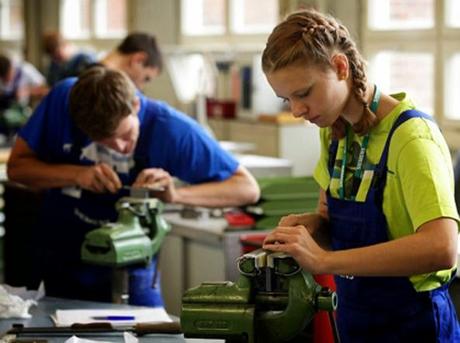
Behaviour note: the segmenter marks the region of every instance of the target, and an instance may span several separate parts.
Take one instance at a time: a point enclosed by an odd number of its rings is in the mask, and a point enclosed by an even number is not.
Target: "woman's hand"
[[[306,213],[302,214],[292,214],[282,217],[277,226],[284,227],[291,227],[300,225],[306,228],[310,234],[313,234],[316,230],[318,228],[316,224],[318,223],[318,214],[314,213]]]
[[[157,192],[155,195],[161,200],[168,203],[174,203],[177,199],[177,194],[175,186],[172,177],[169,173],[164,170],[160,168],[149,168],[141,171],[137,178],[131,187],[147,188]]]
[[[320,274],[325,272],[324,267],[324,262],[328,252],[319,246],[305,227],[301,225],[291,226],[292,227],[280,226],[278,227],[265,238],[262,248],[276,252],[284,252],[293,257],[303,269],[314,274]]]

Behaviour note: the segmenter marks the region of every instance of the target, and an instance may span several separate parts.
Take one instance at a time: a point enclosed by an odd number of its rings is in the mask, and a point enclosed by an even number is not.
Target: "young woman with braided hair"
[[[289,253],[306,270],[314,274],[334,274],[339,298],[337,322],[342,342],[460,342],[460,329],[454,307],[448,293],[448,286],[455,272],[457,252],[458,216],[454,198],[453,175],[449,150],[439,130],[431,117],[417,110],[405,94],[383,95],[377,86],[366,79],[365,62],[345,27],[334,18],[312,10],[307,10],[291,14],[272,31],[262,57],[263,70],[275,93],[289,104],[294,116],[310,121],[320,127],[321,156],[313,175],[321,187],[317,212],[283,217],[277,228],[267,236],[263,248]]]

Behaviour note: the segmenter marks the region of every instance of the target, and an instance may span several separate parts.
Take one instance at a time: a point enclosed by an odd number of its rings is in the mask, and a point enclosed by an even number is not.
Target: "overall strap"
[[[16,73],[14,79],[13,78],[12,91],[15,96],[16,94],[14,93],[16,93],[19,87],[20,81],[21,80],[23,71],[21,66],[18,66],[16,69]]]
[[[397,128],[402,124],[408,120],[414,118],[424,118],[430,120],[434,122],[434,119],[429,115],[424,113],[417,110],[407,110],[400,114],[400,115],[394,123],[389,133],[379,162],[375,169],[375,175],[376,181],[385,181],[387,163],[389,148],[392,136]]]
[[[17,66],[15,75],[13,80],[12,81],[11,87],[8,87],[5,91],[0,94],[0,112],[6,110],[12,106],[16,101],[17,103],[17,93],[19,88],[20,80],[22,76],[22,68],[18,67]],[[0,131],[4,132],[3,128]]]

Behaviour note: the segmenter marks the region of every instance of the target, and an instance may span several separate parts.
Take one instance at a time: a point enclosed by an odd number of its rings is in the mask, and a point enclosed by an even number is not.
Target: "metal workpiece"
[[[237,266],[240,274],[248,276],[255,276],[261,273],[263,268],[267,267],[267,263],[266,252],[260,249],[253,252],[248,253],[238,258],[237,262]]]
[[[198,338],[217,338],[226,339],[232,342],[245,342],[249,343],[262,342],[283,342],[294,338],[301,333],[319,310],[334,311],[337,305],[337,298],[334,292],[323,288],[315,282],[311,275],[303,271],[292,257],[283,253],[274,253],[260,249],[240,257],[237,262],[240,273],[240,277],[237,282],[222,282],[204,283],[185,292],[182,304],[181,324],[185,337]]]
[[[179,323],[175,322],[164,322],[138,323],[131,325],[114,326],[108,322],[100,322],[102,323],[74,324],[70,326],[60,327],[51,326],[45,327],[26,327],[21,324],[16,324],[7,332],[8,334],[22,337],[53,336],[61,337],[70,335],[89,336],[91,337],[99,334],[110,333],[117,333],[122,334],[125,332],[130,332],[140,336],[151,334],[182,334]],[[37,340],[34,339],[26,342],[34,342]]]
[[[157,193],[166,191],[165,190],[165,188],[161,186],[157,186],[146,188],[148,187],[136,187],[125,185],[121,188],[129,193],[129,197],[134,198],[141,199],[145,199],[149,198],[152,199],[156,198]]]

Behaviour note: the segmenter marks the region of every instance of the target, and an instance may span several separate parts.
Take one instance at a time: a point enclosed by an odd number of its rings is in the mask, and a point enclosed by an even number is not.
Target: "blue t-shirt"
[[[179,179],[191,184],[224,180],[232,176],[238,167],[238,162],[230,155],[192,119],[164,103],[147,98],[138,93],[141,105],[138,115],[140,120],[140,134],[134,154],[130,160],[123,160],[123,156],[115,154],[104,158],[104,148],[93,142],[75,126],[69,112],[69,93],[76,79],[72,78],[60,82],[40,104],[26,125],[20,130],[19,135],[37,155],[39,159],[49,163],[63,163],[89,165],[102,161],[111,165],[117,172],[123,184],[132,184],[139,172],[146,168],[162,168]],[[98,194],[83,190],[67,189],[53,189],[48,191],[45,197],[40,231],[49,233],[48,241],[59,241],[62,246],[62,239],[75,247],[80,246],[86,232],[91,229],[99,226],[104,222],[116,220],[115,202],[124,194]],[[61,228],[65,222],[66,229]]]

